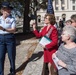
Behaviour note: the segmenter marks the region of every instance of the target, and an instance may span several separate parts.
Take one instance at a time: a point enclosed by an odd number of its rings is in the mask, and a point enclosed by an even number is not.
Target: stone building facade
[[[76,0],[53,0],[53,8],[54,8],[54,13],[55,13],[56,21],[59,22],[60,19],[62,19],[62,20],[67,20],[70,19],[70,17],[72,14],[76,14]],[[43,10],[41,9],[37,12],[37,15],[38,15],[38,21],[39,21],[39,18],[41,23],[43,23],[43,20],[44,20],[44,16],[46,12],[46,10]],[[39,23],[39,22],[38,23]]]

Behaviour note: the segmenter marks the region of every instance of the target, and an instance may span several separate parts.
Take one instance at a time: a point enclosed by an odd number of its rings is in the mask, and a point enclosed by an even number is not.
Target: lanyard
[[[49,33],[46,33],[45,37],[46,35],[49,39],[51,33],[53,29],[52,27],[48,32]]]

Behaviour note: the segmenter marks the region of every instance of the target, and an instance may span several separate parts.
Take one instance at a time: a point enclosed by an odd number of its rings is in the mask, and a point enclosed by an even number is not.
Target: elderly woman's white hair
[[[70,25],[66,26],[63,28],[63,31],[65,31],[66,35],[69,35],[71,40],[74,41],[72,40],[76,39],[76,31],[75,27],[74,27]]]

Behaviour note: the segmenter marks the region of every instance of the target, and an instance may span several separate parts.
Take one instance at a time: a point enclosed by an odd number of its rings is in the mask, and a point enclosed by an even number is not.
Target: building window
[[[63,0],[61,0],[61,4],[65,4],[65,1]]]
[[[55,3],[57,6],[59,1],[57,0],[55,0]]]
[[[64,10],[64,7],[62,7],[62,10]]]
[[[59,20],[59,16],[56,16],[56,20]]]
[[[75,0],[72,0],[72,3],[75,4]]]
[[[41,21],[41,15],[38,15],[37,18],[39,24]]]
[[[75,6],[71,7],[74,9],[72,10],[75,10]]]
[[[58,10],[58,7],[54,8],[57,10]]]

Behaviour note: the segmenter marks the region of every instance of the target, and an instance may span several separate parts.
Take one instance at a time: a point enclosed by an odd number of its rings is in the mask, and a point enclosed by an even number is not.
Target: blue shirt
[[[16,26],[16,24],[14,18],[12,16],[8,16],[5,20],[2,15],[1,17],[0,15],[0,26],[1,26],[6,29],[15,28]],[[1,30],[0,29],[0,34],[6,34],[11,33],[6,31]]]

